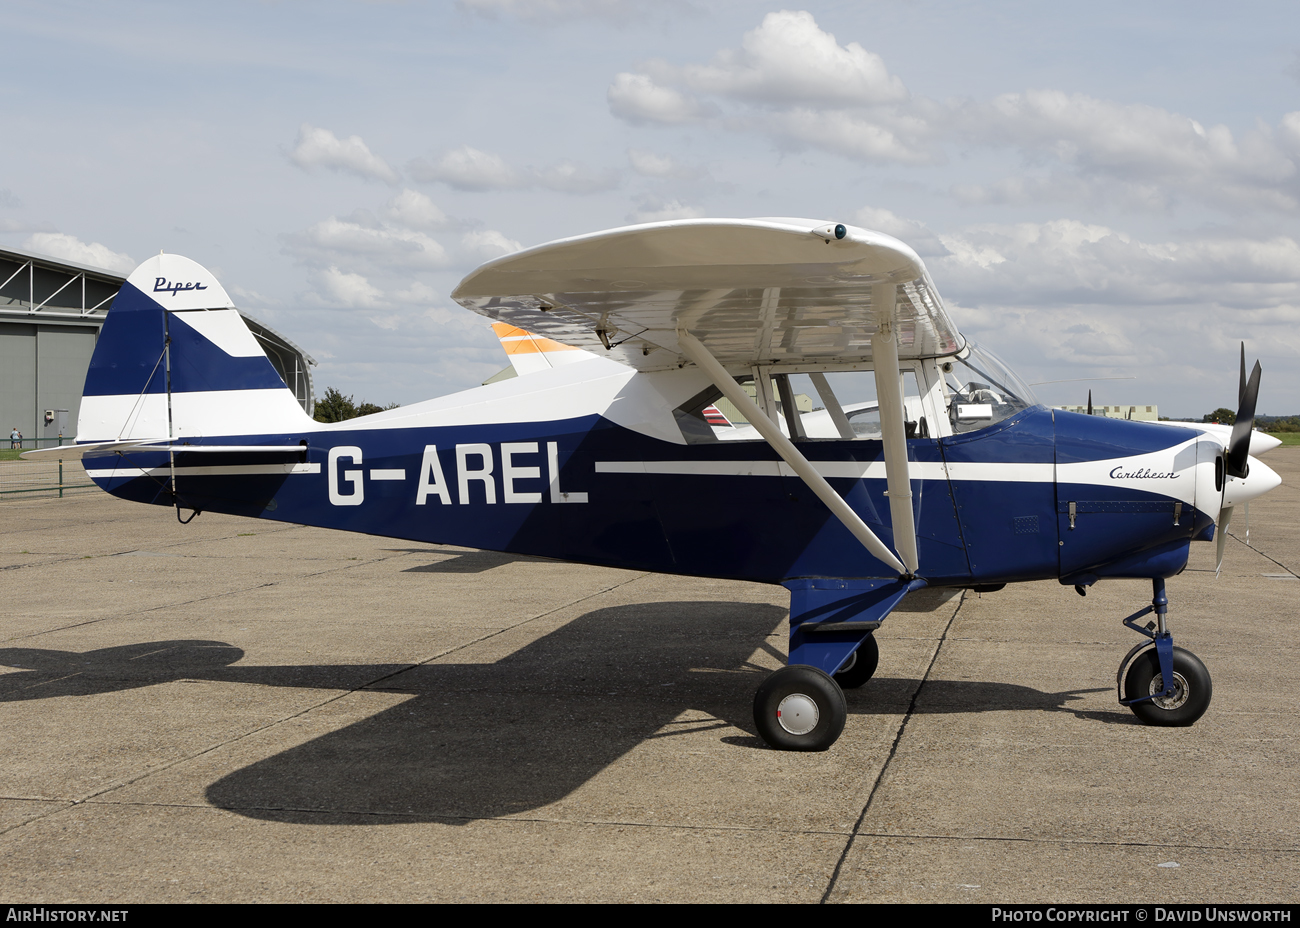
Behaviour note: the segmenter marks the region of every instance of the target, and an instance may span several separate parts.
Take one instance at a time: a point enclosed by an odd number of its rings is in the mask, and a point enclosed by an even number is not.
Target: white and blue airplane
[[[1080,591],[1106,578],[1148,578],[1153,601],[1123,622],[1144,637],[1120,664],[1119,700],[1150,725],[1190,725],[1204,713],[1211,699],[1211,677],[1197,657],[1171,643],[1164,582],[1187,566],[1190,542],[1218,539],[1220,560],[1232,510],[1281,483],[1275,472],[1249,455],[1269,440],[1252,429],[1260,371],[1243,374],[1232,432],[1109,419],[1046,409],[1004,364],[958,332],[918,254],[890,236],[840,224],[794,219],[672,221],[624,228],[552,242],[491,261],[464,278],[452,297],[493,321],[522,377],[332,425],[310,420],[273,368],[218,281],[198,263],[172,254],[150,258],[124,284],[105,320],[87,375],[74,448],[48,449],[27,457],[81,454],[90,478],[115,496],[195,514],[208,511],[631,569],[782,584],[791,592],[789,662],[762,683],[753,702],[756,731],[776,749],[821,750],[835,743],[847,719],[843,688],[862,686],[877,668],[875,631],[906,595],[926,586],[993,591],[1011,582],[1055,579]],[[790,378],[807,376],[823,406],[799,414]],[[841,395],[854,376],[875,389],[871,402],[847,402]],[[713,406],[725,396],[749,425],[735,428]]]

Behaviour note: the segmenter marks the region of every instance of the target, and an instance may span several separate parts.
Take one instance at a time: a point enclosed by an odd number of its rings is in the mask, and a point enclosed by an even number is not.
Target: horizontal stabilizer
[[[23,452],[20,457],[25,460],[45,461],[60,460],[75,460],[87,455],[100,455],[147,449],[156,450],[157,443],[164,443],[169,440],[165,437],[152,439],[133,439],[91,442],[59,446]]]
[[[23,459],[42,461],[78,459],[86,455],[95,456],[145,451],[156,452],[171,452],[191,454],[302,453],[306,448],[302,445],[201,445],[169,443],[168,438],[149,440],[125,440],[66,445],[25,452],[20,455]]]

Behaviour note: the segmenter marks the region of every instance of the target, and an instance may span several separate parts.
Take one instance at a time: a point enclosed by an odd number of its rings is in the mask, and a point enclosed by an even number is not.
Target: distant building
[[[16,249],[0,249],[0,428],[5,436],[15,427],[24,435],[24,448],[56,443],[61,433],[65,441],[74,438],[81,397],[88,366],[105,316],[126,277],[110,271]],[[241,311],[247,325],[277,371],[308,414],[312,412],[314,400],[310,368],[317,363],[299,347]]]
[[[1110,405],[1100,406],[1094,405],[1091,410],[1093,415],[1129,420],[1148,421],[1155,421],[1159,419],[1157,405]],[[1086,405],[1063,405],[1051,407],[1071,412],[1086,414],[1088,410]]]

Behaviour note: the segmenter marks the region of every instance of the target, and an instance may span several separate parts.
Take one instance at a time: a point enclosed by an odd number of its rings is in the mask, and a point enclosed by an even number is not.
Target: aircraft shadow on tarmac
[[[409,696],[384,711],[226,775],[206,789],[211,804],[254,818],[313,824],[444,822],[454,824],[532,810],[564,798],[626,753],[649,740],[714,730],[725,743],[745,748],[764,747],[753,734],[751,696],[767,670],[747,662],[758,647],[784,660],[765,640],[786,614],[780,607],[733,602],[663,602],[606,608],[590,612],[493,664],[239,666],[244,651],[224,642],[192,640],[149,642],[79,653],[28,648],[0,648],[0,665],[23,669],[0,676],[0,702],[67,696],[90,696],[184,679],[383,692]],[[928,680],[916,701],[915,712],[1066,711],[1090,689],[1052,693],[1014,684]],[[850,714],[906,713],[922,681],[882,676],[848,695]],[[1087,712],[1093,720],[1128,724],[1130,712]]]

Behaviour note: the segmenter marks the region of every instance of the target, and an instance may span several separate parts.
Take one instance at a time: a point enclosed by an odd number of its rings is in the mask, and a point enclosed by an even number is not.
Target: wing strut
[[[835,426],[841,439],[850,440],[855,439],[855,434],[838,400],[823,373],[811,372],[809,376]]]
[[[871,336],[872,357],[874,366],[891,516],[895,546],[906,567],[906,574],[914,577],[919,565],[904,422],[905,418],[899,369],[895,311],[897,287],[893,282],[872,284],[872,303],[877,315],[877,331]]]
[[[695,337],[684,330],[678,329],[677,336],[682,353],[697,365],[750,422],[762,436],[816,495],[873,556],[901,574],[910,572],[839,495],[766,414],[762,412],[735,380]],[[910,499],[906,499],[908,513],[910,517]],[[913,535],[913,553],[916,547]],[[901,433],[901,416],[898,425]],[[910,518],[906,524],[911,528]]]

